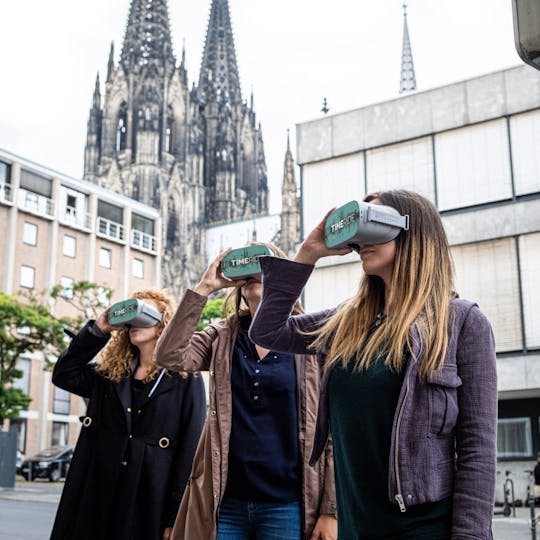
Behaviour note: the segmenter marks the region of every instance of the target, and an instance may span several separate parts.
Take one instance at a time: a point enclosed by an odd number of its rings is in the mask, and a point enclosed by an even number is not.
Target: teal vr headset
[[[327,247],[336,249],[350,247],[356,251],[363,245],[373,245],[386,243],[396,238],[402,230],[409,230],[409,215],[400,215],[397,210],[391,207],[363,202],[352,201],[334,210],[325,220],[325,242]]]
[[[152,327],[163,320],[163,314],[153,306],[138,299],[134,298],[113,304],[109,309],[108,318],[109,324],[122,327],[122,326],[143,328]]]
[[[272,251],[264,245],[253,245],[247,247],[235,249],[228,253],[221,261],[221,270],[224,276],[231,280],[239,280],[252,278],[260,281],[261,275],[261,270],[259,257],[269,255],[274,255]]]

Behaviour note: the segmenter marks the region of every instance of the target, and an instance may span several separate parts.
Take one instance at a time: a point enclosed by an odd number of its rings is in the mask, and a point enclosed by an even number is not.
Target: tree
[[[208,301],[203,309],[200,320],[197,327],[197,330],[201,330],[207,326],[212,322],[218,319],[223,319],[223,307],[224,299],[220,298],[217,298],[212,300]]]
[[[79,281],[68,286],[56,285],[49,291],[21,293],[19,298],[0,292],[0,427],[6,418],[18,418],[20,411],[28,407],[31,399],[20,389],[12,384],[23,375],[17,368],[17,362],[22,355],[39,351],[43,352],[46,369],[51,369],[55,359],[66,346],[66,329],[74,334],[82,327],[86,320],[96,317],[99,312],[108,306],[113,291],[109,288],[87,281]],[[53,315],[51,311],[52,307],[61,312],[63,302],[67,302],[80,313],[74,317],[61,317]]]
[[[38,302],[29,300],[23,303],[18,299],[0,291],[0,427],[6,418],[11,419],[18,417],[21,410],[27,408],[30,400],[22,390],[13,386],[13,382],[23,375],[17,367],[17,363],[22,355],[42,350],[46,358],[52,355],[57,355],[65,346],[64,326],[70,321],[66,319],[57,319],[52,316],[47,306]]]

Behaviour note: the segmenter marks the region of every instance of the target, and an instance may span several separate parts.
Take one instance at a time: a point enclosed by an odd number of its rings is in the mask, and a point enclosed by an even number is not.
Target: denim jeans
[[[279,504],[251,502],[228,498],[223,500],[219,510],[217,526],[217,533],[216,540],[301,540],[302,535],[301,514],[301,507],[299,502]]]

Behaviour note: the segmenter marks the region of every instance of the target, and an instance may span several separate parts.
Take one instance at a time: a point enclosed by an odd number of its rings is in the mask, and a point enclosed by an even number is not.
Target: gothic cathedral
[[[228,0],[212,0],[203,58],[198,83],[189,88],[184,52],[179,66],[173,53],[166,0],[132,0],[119,63],[115,65],[113,45],[110,54],[103,99],[98,74],[88,124],[83,178],[160,209],[163,230],[148,233],[161,236],[164,252],[162,273],[164,284],[174,293],[195,284],[205,267],[205,227],[212,224],[250,218],[268,213],[268,192],[266,166],[261,129],[256,120],[252,96],[249,104],[242,99]]]

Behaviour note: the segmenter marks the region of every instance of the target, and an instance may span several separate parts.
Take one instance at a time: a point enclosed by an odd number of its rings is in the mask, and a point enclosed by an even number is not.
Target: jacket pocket
[[[456,424],[459,411],[457,399],[457,388],[463,384],[457,372],[457,367],[454,363],[453,365],[446,365],[439,371],[433,373],[429,376],[427,385],[429,402],[429,435],[443,437],[452,435]]]

